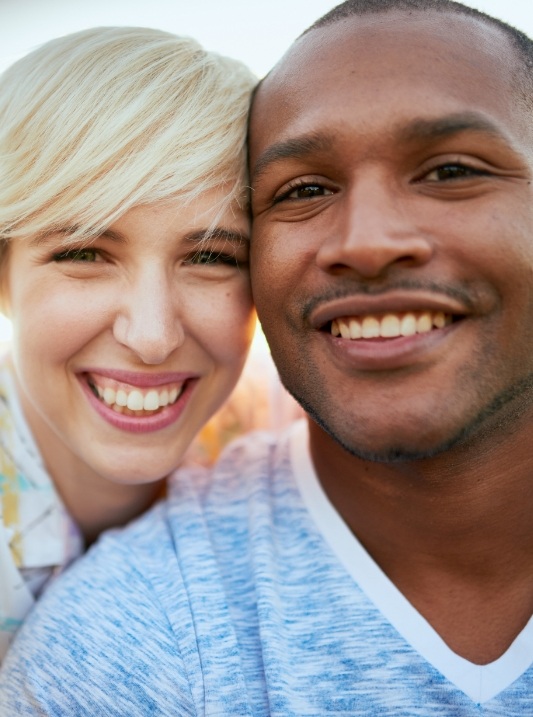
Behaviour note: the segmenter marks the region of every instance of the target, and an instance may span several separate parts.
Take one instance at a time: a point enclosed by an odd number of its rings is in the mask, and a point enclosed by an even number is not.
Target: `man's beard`
[[[349,441],[339,435],[339,431],[333,428],[330,421],[323,418],[324,411],[320,409],[323,401],[310,402],[289,386],[284,384],[288,391],[314,421],[319,426],[348,453],[362,460],[383,463],[402,463],[430,459],[456,448],[466,449],[475,443],[493,439],[498,435],[511,433],[514,426],[530,408],[533,402],[533,372],[514,384],[504,389],[466,423],[445,439],[425,449],[414,449],[398,444],[374,451],[362,448],[355,442]],[[351,434],[357,436],[357,426],[355,422]]]

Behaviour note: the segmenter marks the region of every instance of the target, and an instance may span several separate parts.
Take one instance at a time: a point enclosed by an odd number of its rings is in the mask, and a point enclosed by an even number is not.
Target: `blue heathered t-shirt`
[[[168,499],[123,531],[110,532],[47,593],[24,626],[6,660],[0,679],[0,716],[35,715],[82,717],[192,716],[321,717],[329,715],[361,715],[375,717],[521,717],[533,714],[533,620],[500,659],[489,665],[477,666],[454,654],[389,581],[346,528],[321,491],[307,451],[306,425],[300,423],[280,439],[264,434],[246,437],[228,450],[211,475],[193,471],[177,473]]]

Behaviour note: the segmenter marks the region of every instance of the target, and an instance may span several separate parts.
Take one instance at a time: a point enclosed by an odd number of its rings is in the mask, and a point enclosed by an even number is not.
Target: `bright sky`
[[[280,57],[294,39],[316,19],[338,3],[334,0],[40,0],[0,0],[0,71],[36,46],[54,37],[97,25],[131,25],[155,27],[179,34],[193,36],[201,42],[205,48],[242,59],[260,76],[264,75]],[[468,0],[467,4],[501,18],[533,36],[533,0]]]
[[[177,34],[195,37],[207,49],[238,58],[247,63],[258,76],[263,76],[275,63],[295,38],[315,20],[338,3],[333,0],[77,0],[0,0],[0,71],[38,45],[55,37],[86,28],[101,25],[129,25],[155,27]],[[467,4],[509,22],[533,37],[533,0],[468,0]],[[0,343],[10,335],[10,324],[0,314]]]

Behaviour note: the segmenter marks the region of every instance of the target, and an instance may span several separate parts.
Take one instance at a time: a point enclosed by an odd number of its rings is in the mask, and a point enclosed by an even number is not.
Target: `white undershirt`
[[[323,489],[314,470],[308,447],[309,440],[307,423],[302,421],[295,424],[291,438],[291,459],[296,480],[306,506],[320,531],[342,564],[368,597],[397,631],[419,654],[445,677],[474,701],[481,704],[491,699],[519,678],[533,662],[533,616],[503,655],[493,662],[485,665],[476,665],[454,653],[431,626],[394,585],[357,540],[330,502]]]

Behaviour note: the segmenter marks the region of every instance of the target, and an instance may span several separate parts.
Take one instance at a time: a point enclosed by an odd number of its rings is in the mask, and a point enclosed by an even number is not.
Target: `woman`
[[[241,63],[205,52],[196,42],[155,30],[136,28],[96,28],[54,40],[17,62],[0,78],[0,215],[2,308],[14,323],[13,347],[0,368],[0,499],[0,660],[13,634],[53,573],[66,565],[105,528],[125,523],[156,500],[165,477],[176,467],[196,433],[225,400],[239,376],[250,341],[254,320],[247,273],[248,229],[245,190],[245,122],[254,78]]]

